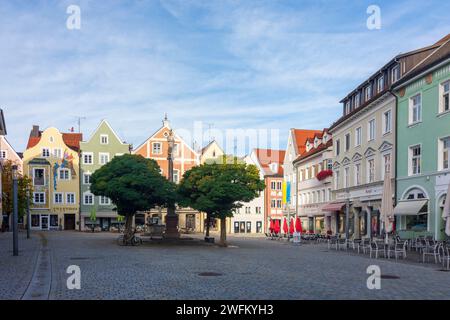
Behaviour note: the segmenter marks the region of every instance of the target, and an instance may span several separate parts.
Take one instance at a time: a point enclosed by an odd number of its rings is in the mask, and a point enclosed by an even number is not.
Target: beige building
[[[214,140],[210,142],[203,148],[202,149],[200,153],[200,163],[202,164],[210,162],[218,161],[222,161],[222,158],[225,153],[218,143]]]

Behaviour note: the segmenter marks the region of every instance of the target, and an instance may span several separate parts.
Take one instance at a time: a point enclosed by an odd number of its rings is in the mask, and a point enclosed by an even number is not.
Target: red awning
[[[341,202],[339,203],[330,203],[322,207],[322,211],[327,212],[334,212],[339,211],[345,206],[345,202]]]

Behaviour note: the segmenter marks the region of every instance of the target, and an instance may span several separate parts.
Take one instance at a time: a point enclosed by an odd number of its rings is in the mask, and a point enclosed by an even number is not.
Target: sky
[[[326,1],[178,0],[124,1],[52,0],[23,1],[1,0],[0,7],[0,105],[5,114],[9,141],[17,151],[24,151],[32,124],[42,128],[55,127],[64,132],[77,127],[78,117],[82,117],[81,128],[86,141],[102,119],[107,119],[121,138],[137,147],[159,128],[166,112],[173,128],[191,143],[195,140],[198,146],[205,145],[211,137],[225,136],[225,132],[251,129],[258,133],[260,139],[237,152],[242,155],[255,146],[285,149],[289,128],[318,129],[328,127],[341,116],[342,108],[339,101],[363,81],[397,54],[432,44],[450,32],[450,1]],[[66,22],[70,15],[66,12],[69,5],[77,5],[80,9],[81,29],[67,29]],[[366,23],[370,15],[366,10],[371,4],[380,7],[381,28],[369,30]],[[234,143],[221,140],[221,144],[230,152]],[[202,133],[196,138],[194,127]],[[262,139],[266,133],[274,138]]]

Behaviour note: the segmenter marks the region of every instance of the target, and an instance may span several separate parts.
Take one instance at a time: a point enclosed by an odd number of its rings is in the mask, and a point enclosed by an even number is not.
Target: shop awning
[[[400,201],[394,209],[394,215],[417,215],[423,213],[427,213],[423,211],[424,208],[427,204],[428,200],[424,200],[422,199],[420,200],[414,200]]]
[[[330,203],[326,205],[323,206],[322,209],[323,212],[334,212],[339,211],[345,206],[345,202],[341,202],[337,203]]]

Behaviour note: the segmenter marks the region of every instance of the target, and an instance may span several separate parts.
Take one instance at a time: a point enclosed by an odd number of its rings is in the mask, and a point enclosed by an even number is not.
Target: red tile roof
[[[285,154],[285,150],[260,149],[255,149],[256,155],[258,159],[260,165],[263,169],[265,175],[283,175],[283,169],[282,165],[284,160]],[[270,168],[271,163],[278,163],[278,172],[276,173],[272,172]]]
[[[299,161],[308,158],[313,155],[332,146],[333,145],[332,140],[333,139],[329,139],[326,144],[321,143],[317,148],[312,148],[307,152],[304,153],[297,157],[294,161],[294,163]]]
[[[70,148],[74,150],[75,151],[79,151],[80,147],[80,143],[82,140],[82,133],[62,133],[64,143]],[[39,142],[41,138],[42,131],[39,131],[39,135],[38,137],[30,136],[27,145],[27,149],[31,148],[37,145]]]
[[[323,130],[318,130],[298,129],[290,129],[294,132],[294,136],[297,154],[300,154],[304,152],[306,148],[305,145],[306,141],[308,138],[312,138],[317,134],[321,134]]]

